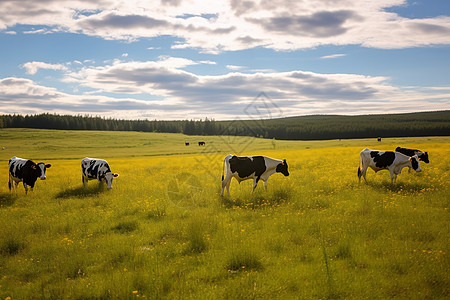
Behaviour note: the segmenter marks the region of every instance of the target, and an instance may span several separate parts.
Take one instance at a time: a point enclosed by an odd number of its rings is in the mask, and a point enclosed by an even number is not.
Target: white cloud
[[[243,66],[233,65],[227,65],[226,67],[231,70],[236,71],[244,68]]]
[[[110,39],[121,39],[129,41],[165,35],[181,38],[179,42],[173,45],[174,49],[193,48],[202,49],[203,52],[216,53],[221,51],[246,49],[254,47],[264,47],[279,50],[294,50],[315,47],[319,45],[340,45],[357,44],[368,47],[392,49],[433,45],[450,44],[450,16],[418,19],[409,19],[385,10],[390,7],[409,4],[406,0],[360,1],[347,0],[335,1],[330,4],[329,0],[292,1],[278,0],[219,1],[181,0],[161,2],[160,0],[146,1],[136,0],[132,1],[106,0],[97,1],[75,0],[68,2],[63,6],[56,0],[39,1],[25,0],[18,6],[16,0],[2,0],[0,4],[0,11],[8,11],[8,14],[0,14],[0,30],[18,24],[48,27],[36,29],[28,33],[49,33],[59,31],[73,32]]]
[[[21,65],[31,76],[41,69],[63,71],[64,81],[72,83],[68,89],[90,91],[84,95],[71,95],[23,78],[0,78],[0,109],[2,113],[22,113],[25,107],[37,111],[80,113],[84,112],[101,114],[106,116],[137,117],[152,116],[159,119],[213,116],[217,118],[242,115],[243,109],[262,91],[266,92],[287,115],[318,113],[359,113],[392,111],[400,112],[450,108],[448,91],[446,87],[415,88],[392,86],[388,78],[347,74],[322,74],[302,71],[280,72],[269,69],[250,70],[238,65],[227,65],[230,74],[204,76],[189,72],[191,66],[217,63],[210,60],[194,60],[180,57],[162,56],[153,61],[125,61],[128,54],[123,52],[122,58],[101,63],[101,58],[96,62],[82,59],[64,64],[56,64],[34,61]],[[119,39],[132,42],[137,39],[169,35],[175,39],[172,49],[193,48],[200,52],[212,53],[261,47],[279,50],[294,50],[326,45],[356,45],[387,49],[450,44],[450,16],[411,19],[386,11],[390,7],[409,4],[406,0],[341,0],[337,1],[323,0],[298,1],[292,0],[201,1],[197,0],[143,1],[101,0],[97,1],[73,0],[63,3],[56,0],[37,1],[23,0],[17,6],[17,0],[1,0],[0,11],[9,13],[0,15],[0,28],[4,34],[21,29],[11,27],[17,24],[29,25],[25,34],[49,34],[57,32],[69,32],[109,39]],[[339,53],[320,57],[326,60],[346,55]],[[148,101],[136,100],[138,94],[140,100],[148,95]],[[111,96],[116,94],[125,99],[116,99]],[[148,46],[148,50],[162,49]]]
[[[346,54],[331,54],[333,55],[322,56],[321,59],[332,59],[346,56]]]
[[[449,90],[435,87],[426,88],[402,87],[390,86],[388,78],[346,74],[322,74],[301,71],[246,74],[235,72],[218,76],[199,76],[165,64],[166,60],[143,62],[122,62],[100,67],[84,67],[80,72],[68,73],[66,80],[94,90],[81,96],[61,92],[52,87],[43,86],[29,79],[12,77],[0,79],[0,114],[12,114],[41,113],[45,112],[67,114],[92,114],[117,118],[186,119],[212,117],[219,119],[228,119],[232,117],[249,118],[244,111],[262,91],[266,93],[281,112],[276,114],[285,116],[309,114],[339,113],[343,114],[384,113],[389,106],[389,111],[406,112],[446,109],[450,109]],[[148,96],[148,100],[132,99],[136,95]],[[120,99],[113,97],[115,93],[121,94]],[[270,117],[267,113],[257,117]]]
[[[119,118],[142,118],[143,115],[153,116],[153,118],[164,115],[163,112],[171,107],[164,106],[157,101],[151,102],[129,98],[121,99],[96,95],[75,95],[59,92],[55,89],[37,84],[31,80],[22,78],[9,77],[0,79],[0,114],[16,114],[39,113],[47,112],[65,114],[91,114]]]
[[[24,67],[26,69],[26,73],[29,74],[33,75],[37,73],[39,69],[58,70],[64,71],[67,70],[67,66],[60,64],[51,64],[43,62],[38,62],[34,61],[32,62],[28,62],[23,65],[23,69]]]
[[[332,112],[352,114],[376,109],[380,112],[389,106],[389,110],[408,111],[427,110],[432,103],[434,109],[449,109],[450,103],[446,93],[415,90],[389,85],[389,78],[368,76],[353,74],[322,74],[302,71],[254,73],[250,74],[234,72],[223,75],[198,75],[182,70],[185,66],[197,63],[189,60],[170,57],[160,57],[158,61],[134,62],[120,62],[100,67],[85,67],[81,71],[68,74],[67,81],[75,82],[87,88],[95,90],[97,94],[107,93],[129,94],[131,98],[135,94],[147,94],[161,99],[160,104],[168,107],[178,108],[179,112],[192,110],[197,112],[199,117],[212,114],[216,115],[226,111],[232,115],[242,115],[243,110],[260,92],[264,92],[272,98],[280,108],[290,115],[309,112],[322,113]],[[340,112],[340,107],[346,107]]]

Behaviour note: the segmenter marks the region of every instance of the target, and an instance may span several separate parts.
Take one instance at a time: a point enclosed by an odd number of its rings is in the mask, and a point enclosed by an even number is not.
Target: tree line
[[[0,115],[0,128],[29,128],[71,130],[133,131],[152,132],[181,133],[189,135],[225,135],[252,136],[268,138],[295,140],[333,139],[348,138],[391,137],[426,136],[450,136],[450,110],[444,111],[397,114],[360,115],[356,116],[326,115],[319,115],[257,120],[243,120],[239,119],[226,121],[217,121],[213,119],[168,121],[162,120],[127,120],[84,115],[80,116],[50,114],[22,115]]]

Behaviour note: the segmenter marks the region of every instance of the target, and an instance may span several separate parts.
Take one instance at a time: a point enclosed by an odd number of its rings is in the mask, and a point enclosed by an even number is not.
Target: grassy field
[[[174,299],[322,299],[326,298],[365,299],[446,299],[450,298],[449,219],[450,137],[382,139],[317,141],[280,141],[238,137],[195,137],[176,134],[0,129],[0,163],[0,299]],[[266,155],[288,161],[290,177],[275,174],[269,178],[267,193],[261,185],[250,196],[251,182],[231,182],[231,197],[219,197],[223,157],[229,153]],[[392,185],[387,171],[367,173],[368,184],[358,183],[357,172],[360,151],[366,147],[382,150],[393,150],[396,146],[415,147],[429,152],[430,164],[421,164],[422,173],[404,171]],[[8,191],[8,159],[14,155],[52,164],[45,181],[37,181],[34,191],[26,195],[21,184],[16,194]],[[80,160],[86,156],[106,158],[113,171],[121,175],[113,181],[113,190],[107,190],[90,181],[86,189],[82,187]],[[197,141],[205,141],[207,146],[199,147]]]

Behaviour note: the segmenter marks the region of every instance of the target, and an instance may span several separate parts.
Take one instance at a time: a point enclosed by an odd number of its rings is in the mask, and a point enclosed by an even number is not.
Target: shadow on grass
[[[11,206],[14,204],[17,198],[17,195],[14,193],[1,193],[0,196],[0,208],[2,207],[6,207]]]
[[[231,208],[236,207],[248,209],[257,209],[265,207],[276,207],[281,205],[289,201],[291,197],[290,193],[283,190],[275,190],[272,192],[262,192],[251,195],[247,198],[243,198],[239,197],[234,198],[227,195],[223,196],[220,196],[219,200],[222,205],[226,208]]]
[[[430,185],[425,182],[415,183],[407,183],[399,182],[393,183],[385,181],[383,182],[368,182],[367,185],[368,185],[375,189],[381,189],[386,190],[397,193],[399,192],[408,193],[418,193],[425,189],[430,187]]]
[[[73,188],[69,188],[58,193],[55,197],[57,199],[74,197],[81,198],[89,197],[100,194],[106,190],[104,186],[105,185],[93,185],[89,187],[80,186],[80,187]]]
[[[138,229],[139,227],[139,223],[136,221],[124,221],[119,223],[117,223],[119,224],[111,228],[113,230],[119,233],[125,234],[130,233]]]

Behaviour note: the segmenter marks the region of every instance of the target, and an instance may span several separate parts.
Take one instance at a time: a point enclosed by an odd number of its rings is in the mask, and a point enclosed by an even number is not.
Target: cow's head
[[[426,163],[429,163],[428,153],[426,152],[422,152],[418,154],[418,156],[419,160],[420,160]]]
[[[46,178],[46,174],[45,176],[46,169],[51,167],[51,164],[47,164],[40,162],[40,163],[32,165],[31,168],[33,169],[33,173],[34,173],[36,177],[40,178],[41,180],[45,180]]]
[[[106,181],[107,187],[108,189],[112,189],[112,184],[113,178],[120,176],[118,175],[120,174],[116,174],[111,172],[107,172],[105,175],[104,180]]]
[[[417,155],[415,155],[409,158],[409,159],[411,163],[412,168],[417,172],[421,172],[422,171],[419,164],[419,159]]]
[[[282,162],[277,165],[276,172],[279,172],[286,176],[289,176],[288,167],[286,160],[285,158]]]

